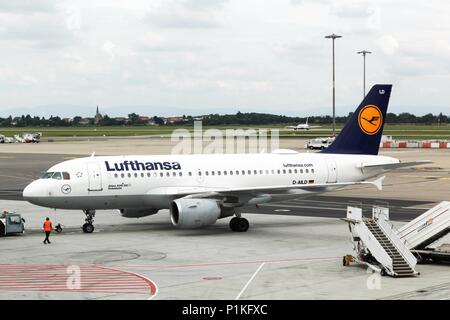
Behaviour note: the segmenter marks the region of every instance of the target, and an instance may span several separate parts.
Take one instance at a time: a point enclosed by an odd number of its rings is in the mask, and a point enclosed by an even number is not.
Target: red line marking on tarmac
[[[24,265],[0,264],[0,291],[10,292],[11,291],[34,292],[54,292],[69,293],[73,292],[88,293],[104,293],[149,295],[152,299],[157,293],[157,287],[155,283],[149,279],[138,274],[108,267],[93,265],[54,265],[36,264]],[[68,268],[74,266],[78,267],[80,276],[79,287],[70,288],[67,284],[68,280],[73,280],[75,273],[73,268]]]

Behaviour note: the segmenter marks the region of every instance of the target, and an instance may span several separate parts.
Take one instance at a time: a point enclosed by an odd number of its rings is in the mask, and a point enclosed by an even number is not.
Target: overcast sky
[[[329,1],[325,0],[167,0],[160,1],[146,0],[80,0],[66,1],[0,0],[0,116],[17,115],[29,112],[33,115],[92,116],[97,104],[102,112],[115,116],[124,115],[134,111],[148,115],[165,115],[210,113],[261,112],[302,116],[331,113],[331,41],[323,36],[334,32],[344,37],[336,40],[337,113],[342,115],[354,110],[362,97],[362,57],[355,53],[363,49],[374,51],[367,59],[367,88],[376,83],[393,83],[390,112],[411,112],[421,115],[429,112],[450,114],[450,3],[445,0],[412,0],[380,1],[350,0]]]

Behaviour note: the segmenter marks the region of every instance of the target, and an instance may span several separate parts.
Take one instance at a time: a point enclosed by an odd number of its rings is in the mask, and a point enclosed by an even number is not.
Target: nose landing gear
[[[95,214],[95,209],[88,209],[82,211],[86,214],[85,224],[83,224],[82,229],[84,233],[92,233],[94,230],[94,225],[93,225]]]

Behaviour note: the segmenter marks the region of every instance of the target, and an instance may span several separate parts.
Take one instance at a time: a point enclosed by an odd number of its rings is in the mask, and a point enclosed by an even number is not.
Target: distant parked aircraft
[[[292,129],[297,130],[308,130],[314,128],[318,128],[322,126],[312,126],[308,124],[308,117],[306,120],[306,123],[302,124],[299,124],[295,126],[288,126],[286,127]]]

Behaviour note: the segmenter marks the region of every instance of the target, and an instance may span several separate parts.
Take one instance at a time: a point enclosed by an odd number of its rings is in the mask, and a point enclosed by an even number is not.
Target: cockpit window
[[[62,175],[63,175],[63,179],[66,180],[70,180],[70,174],[67,172],[63,172]]]
[[[62,176],[60,172],[55,172],[52,177],[52,179],[56,179],[61,180],[62,178]]]
[[[54,173],[55,172],[47,172],[40,178],[45,179],[47,179],[51,178]]]

